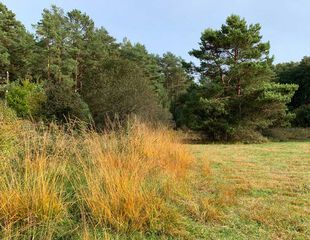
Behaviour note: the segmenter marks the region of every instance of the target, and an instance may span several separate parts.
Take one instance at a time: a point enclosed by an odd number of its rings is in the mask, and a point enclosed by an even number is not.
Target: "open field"
[[[210,239],[310,239],[310,142],[286,142],[284,143],[274,143],[242,145],[191,145],[190,147],[198,158],[198,164],[209,160],[210,168],[210,180],[207,184],[227,186],[231,184],[236,193],[234,204],[225,208],[225,217],[217,223],[211,223],[206,226],[207,232],[206,236]]]

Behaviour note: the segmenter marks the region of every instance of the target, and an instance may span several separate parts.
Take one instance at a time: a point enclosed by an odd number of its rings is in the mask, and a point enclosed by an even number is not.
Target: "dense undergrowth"
[[[190,238],[189,220],[202,223],[219,219],[222,197],[218,197],[219,192],[213,191],[216,195],[194,194],[197,189],[197,173],[202,182],[210,176],[207,163],[199,167],[199,171],[195,171],[195,158],[180,142],[177,134],[164,128],[153,128],[135,120],[122,129],[107,131],[103,133],[83,129],[73,130],[70,126],[40,125],[16,118],[13,112],[2,105],[0,120],[0,239],[79,239],[126,238],[144,238],[175,237]]]

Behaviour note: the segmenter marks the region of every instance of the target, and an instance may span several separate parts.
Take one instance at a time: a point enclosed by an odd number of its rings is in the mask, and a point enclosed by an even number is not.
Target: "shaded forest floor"
[[[209,161],[210,177],[202,188],[207,188],[211,186],[218,188],[225,188],[221,191],[226,192],[227,197],[226,201],[231,202],[231,204],[223,204],[223,215],[220,219],[213,221],[207,221],[205,228],[200,229],[203,233],[200,238],[213,239],[309,239],[310,233],[310,142],[291,142],[274,143],[237,145],[208,144],[210,145],[190,145],[190,147],[197,157],[197,171],[201,171],[200,164]],[[203,194],[203,189],[200,189],[199,194]]]

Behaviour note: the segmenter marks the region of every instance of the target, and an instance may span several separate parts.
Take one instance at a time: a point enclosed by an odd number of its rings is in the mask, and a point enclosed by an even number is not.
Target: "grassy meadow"
[[[162,127],[153,128],[135,120],[123,128],[99,133],[86,129],[72,130],[72,126],[40,125],[17,119],[12,113],[6,110],[5,114],[1,115],[0,136],[0,239],[123,239],[308,239],[310,226],[310,191],[309,186],[310,174],[310,142],[282,142],[278,143],[221,145],[217,144],[184,144],[177,133]]]
[[[204,164],[205,160],[209,162],[210,170],[210,180],[208,183],[214,186],[232,186],[227,192],[232,191],[234,194],[228,198],[234,200],[234,204],[225,207],[225,216],[218,223],[208,222],[206,228],[207,230],[206,239],[309,239],[310,231],[310,142],[272,142],[261,144],[237,144],[221,145],[217,144],[203,145],[195,145],[189,146],[198,158],[198,164]]]

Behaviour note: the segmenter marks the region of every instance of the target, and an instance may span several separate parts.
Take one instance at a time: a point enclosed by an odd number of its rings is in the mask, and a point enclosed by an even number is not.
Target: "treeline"
[[[0,3],[0,66],[2,82],[9,76],[10,83],[2,86],[2,95],[6,100],[7,104],[17,112],[18,116],[36,120],[64,122],[69,118],[77,118],[86,122],[92,122],[99,128],[104,127],[107,121],[116,118],[121,121],[132,115],[138,115],[142,120],[169,123],[178,128],[195,130],[204,132],[207,138],[214,140],[230,140],[259,139],[264,129],[276,126],[287,126],[291,123],[300,126],[309,126],[309,118],[304,117],[304,111],[309,112],[309,69],[306,58],[299,64],[273,65],[273,58],[269,56],[270,44],[261,42],[260,25],[247,24],[245,20],[235,15],[230,16],[219,30],[206,29],[202,34],[198,48],[189,53],[200,61],[199,67],[189,63],[169,52],[161,56],[149,53],[145,47],[139,43],[133,44],[127,39],[119,43],[103,28],[97,28],[91,18],[78,10],[66,12],[55,6],[43,11],[42,18],[34,27],[35,31],[34,35],[30,34],[20,22],[15,19],[15,15]],[[301,72],[305,74],[302,81],[300,77]]]
[[[295,118],[292,122],[293,125],[297,127],[310,127],[310,57],[305,57],[299,62],[293,62],[280,64],[276,65],[275,70],[277,74],[277,82],[284,84],[296,84],[299,86],[293,97],[291,101],[288,105],[290,110],[295,114]]]
[[[150,54],[142,44],[133,44],[127,40],[119,43],[103,28],[96,28],[92,19],[84,13],[74,10],[66,13],[60,8],[53,6],[49,9],[44,9],[41,20],[35,26],[35,36],[30,35],[21,23],[15,19],[15,15],[2,4],[0,5],[1,19],[0,25],[1,37],[0,41],[1,53],[0,63],[2,75],[8,70],[11,83],[7,90],[6,99],[9,105],[14,108],[20,117],[30,117],[35,119],[65,121],[69,118],[78,118],[85,121],[93,120],[98,127],[103,126],[107,118],[112,119],[116,117],[121,120],[132,114],[139,115],[142,119],[158,121],[171,121],[170,107],[173,101],[181,94],[185,92],[192,81],[182,66],[183,60],[169,52],[161,56]]]

